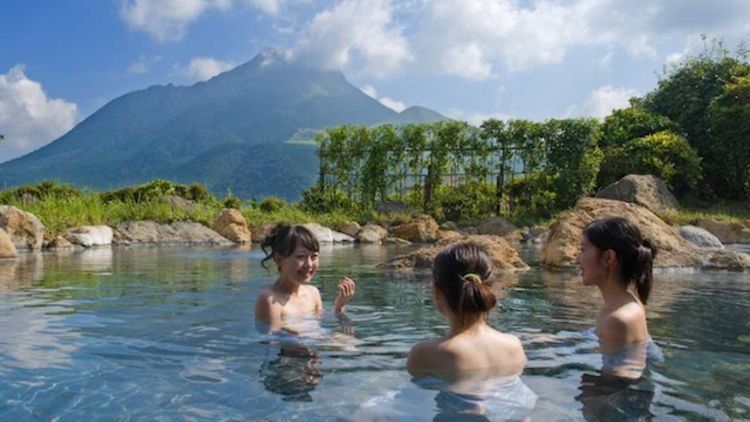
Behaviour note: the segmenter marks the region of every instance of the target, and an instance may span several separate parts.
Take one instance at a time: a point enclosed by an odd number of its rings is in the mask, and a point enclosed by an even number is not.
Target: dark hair
[[[450,309],[459,317],[462,327],[467,327],[483,317],[496,306],[497,300],[494,294],[490,289],[492,282],[493,264],[484,247],[472,242],[457,244],[439,253],[434,260],[433,269],[433,277],[435,286],[443,295]]]
[[[620,264],[620,271],[621,279],[626,288],[635,283],[637,293],[642,303],[646,305],[653,283],[652,269],[654,259],[657,253],[657,249],[649,240],[644,238],[637,226],[627,219],[622,217],[607,217],[590,222],[583,230],[584,235],[598,250],[614,250]]]
[[[284,257],[292,255],[297,246],[301,245],[311,251],[319,252],[319,244],[317,239],[311,231],[302,225],[292,225],[280,224],[273,228],[271,232],[264,240],[261,244],[261,247],[266,256],[260,263],[266,269],[265,262],[272,258],[275,253],[277,253]]]

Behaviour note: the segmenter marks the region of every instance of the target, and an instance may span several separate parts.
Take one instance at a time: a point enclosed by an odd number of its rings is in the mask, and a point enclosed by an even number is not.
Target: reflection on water
[[[594,325],[602,302],[596,290],[582,287],[576,274],[533,270],[508,278],[500,307],[489,316],[491,325],[522,338],[529,362],[519,382],[538,397],[535,404],[525,408],[517,399],[525,394],[493,397],[504,388],[483,386],[493,391],[413,383],[405,369],[405,358],[414,342],[444,334],[448,324],[433,310],[428,272],[393,274],[382,272],[376,264],[409,247],[325,247],[316,281],[329,312],[339,278],[346,274],[357,280],[357,297],[347,308],[348,322],[327,315],[316,321],[291,321],[287,340],[255,331],[253,301],[275,276],[258,265],[263,254],[256,248],[138,248],[78,250],[52,254],[22,254],[18,259],[0,261],[0,420],[164,419],[379,419],[388,410],[391,419],[428,420],[494,407],[492,414],[502,414],[502,409],[529,409],[531,420],[589,420],[627,418],[750,419],[750,293],[750,275],[724,272],[658,272],[647,314],[650,334],[663,353],[663,360],[648,358],[642,377],[630,383],[607,376],[619,362],[635,374],[643,368],[641,348],[630,350],[628,356],[602,358],[597,338],[585,330]]]

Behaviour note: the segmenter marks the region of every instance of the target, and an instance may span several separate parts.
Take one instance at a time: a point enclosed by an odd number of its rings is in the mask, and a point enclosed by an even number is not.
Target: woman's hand
[[[345,277],[339,282],[338,287],[338,294],[335,300],[334,305],[334,311],[337,315],[343,312],[344,306],[354,297],[356,290],[356,284],[351,278]]]

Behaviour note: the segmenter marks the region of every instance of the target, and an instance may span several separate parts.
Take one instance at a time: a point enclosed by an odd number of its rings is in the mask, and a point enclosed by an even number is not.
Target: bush
[[[506,189],[509,204],[508,216],[516,219],[520,218],[524,220],[529,219],[548,218],[554,213],[556,198],[556,194],[553,189],[555,176],[538,171],[527,175],[523,178],[515,180],[508,185]]]
[[[611,115],[606,117],[602,126],[602,134],[600,144],[601,148],[622,146],[630,140],[641,137],[668,130],[674,132],[676,131],[676,125],[666,117],[652,113],[636,106],[614,111]]]
[[[604,151],[604,159],[599,176],[599,186],[603,187],[631,173],[642,174],[651,174],[660,178],[678,195],[682,195],[696,187],[700,179],[701,171],[700,160],[695,151],[690,147],[685,138],[668,131],[663,131],[655,134],[630,140],[619,146],[608,147]]]
[[[431,214],[436,218],[440,220],[462,221],[483,219],[494,214],[496,206],[495,199],[495,186],[485,183],[469,183],[455,186],[440,186],[435,189],[427,210]]]
[[[152,201],[164,195],[173,195],[181,197],[185,199],[203,203],[212,202],[214,198],[205,187],[199,184],[187,185],[177,184],[167,180],[157,179],[148,183],[132,187],[128,187],[116,190],[101,193],[102,200],[106,202],[117,201],[131,201],[136,203],[140,203]]]
[[[228,196],[223,200],[222,205],[223,208],[240,209],[242,202],[240,198],[233,196]]]
[[[303,198],[300,205],[305,211],[319,213],[335,212],[350,213],[358,213],[362,211],[362,205],[353,200],[343,192],[332,187],[322,190],[316,185],[303,191]]]
[[[19,201],[40,200],[46,198],[54,198],[63,199],[80,197],[83,193],[70,184],[62,184],[49,181],[46,181],[39,184],[22,186],[15,189],[3,191],[0,195],[0,203],[7,203],[13,201]]]
[[[279,211],[287,207],[287,202],[280,198],[272,196],[264,198],[259,205],[259,209],[264,212],[271,213]]]

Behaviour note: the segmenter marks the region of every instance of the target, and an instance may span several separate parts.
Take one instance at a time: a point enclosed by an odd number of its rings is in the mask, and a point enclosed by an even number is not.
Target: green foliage
[[[280,198],[272,196],[264,198],[259,204],[258,207],[261,211],[266,212],[276,212],[288,206],[287,202]]]
[[[622,146],[626,141],[664,131],[676,131],[676,125],[666,117],[652,113],[640,107],[635,106],[622,109],[616,110],[610,115],[606,117],[602,126],[602,133],[600,145],[602,148]]]
[[[127,187],[120,189],[101,193],[101,197],[105,202],[114,201],[131,201],[136,203],[140,203],[155,200],[164,195],[173,195],[197,202],[210,202],[216,200],[203,186],[198,184],[188,185],[177,184],[167,180],[157,179],[148,183],[132,187]]]
[[[0,203],[4,204],[12,201],[31,202],[37,201],[47,197],[68,198],[81,196],[82,192],[77,189],[73,186],[69,184],[64,184],[48,181],[35,185],[26,185],[13,189],[3,191],[0,195]]]
[[[468,183],[455,186],[440,186],[435,190],[433,198],[429,205],[428,211],[436,218],[440,220],[463,221],[471,220],[474,221],[489,217],[494,213],[496,206],[495,186],[487,183]]]
[[[707,162],[706,167],[706,177],[711,183],[716,193],[722,197],[736,200],[749,198],[750,194],[750,76],[733,77],[726,83],[721,93],[712,100],[708,110],[710,130],[712,142],[706,149]]]
[[[667,117],[677,124],[680,131],[701,158],[704,171],[704,178],[714,193],[724,198],[738,198],[745,189],[738,186],[746,182],[736,178],[741,176],[735,154],[747,149],[746,145],[737,146],[734,142],[743,142],[734,136],[742,136],[743,130],[732,126],[746,120],[731,120],[736,117],[742,117],[740,98],[728,93],[728,85],[750,74],[750,64],[744,51],[732,56],[720,42],[714,41],[711,45],[707,45],[703,52],[671,68],[660,80],[657,88],[639,102],[644,108]]]
[[[241,199],[237,197],[230,195],[226,197],[225,197],[222,203],[223,208],[239,209],[241,207],[242,203]]]
[[[549,218],[555,209],[556,195],[554,188],[555,176],[539,171],[535,171],[522,178],[515,180],[508,185],[507,190],[507,194],[510,199],[510,207],[507,214],[514,219],[522,218],[526,219]]]
[[[338,212],[349,213],[357,213],[361,211],[361,205],[353,200],[342,191],[331,187],[324,190],[317,186],[314,186],[303,191],[303,198],[300,204],[301,208],[307,212],[320,213]]]
[[[700,159],[684,138],[670,131],[664,131],[653,134],[629,140],[618,146],[613,146],[606,148],[602,169],[599,175],[599,185],[603,187],[615,181],[628,174],[652,174],[662,179],[676,194],[681,195],[696,187],[701,177]]]
[[[556,120],[552,119],[544,123],[542,130],[547,144],[546,167],[545,171],[554,175],[553,188],[557,209],[564,209],[570,207],[582,196],[588,195],[594,190],[603,154],[598,145],[600,134],[600,124],[594,119],[578,119]]]

